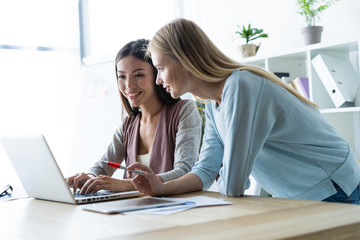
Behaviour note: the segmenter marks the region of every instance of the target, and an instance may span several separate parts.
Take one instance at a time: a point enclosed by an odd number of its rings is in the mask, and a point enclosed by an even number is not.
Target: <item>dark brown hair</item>
[[[158,96],[163,103],[168,104],[173,104],[180,100],[180,98],[176,99],[172,98],[170,94],[160,85],[156,84],[157,69],[153,65],[151,57],[146,55],[148,48],[149,40],[143,39],[138,39],[138,40],[127,43],[124,47],[120,49],[116,56],[115,61],[115,69],[116,79],[118,79],[117,70],[117,63],[123,58],[128,56],[132,56],[138,59],[148,63],[152,66],[153,70],[154,78],[154,83],[155,91]],[[129,116],[133,116],[140,112],[138,107],[132,107],[126,97],[122,94],[120,90],[119,91],[123,106],[126,110]]]

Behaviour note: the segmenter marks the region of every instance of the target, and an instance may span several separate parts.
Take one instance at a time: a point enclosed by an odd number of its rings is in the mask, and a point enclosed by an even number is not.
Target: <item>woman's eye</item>
[[[145,75],[143,74],[136,74],[135,77],[143,77]]]
[[[119,78],[117,79],[122,79],[120,80],[125,79],[125,76],[121,75],[117,77]]]

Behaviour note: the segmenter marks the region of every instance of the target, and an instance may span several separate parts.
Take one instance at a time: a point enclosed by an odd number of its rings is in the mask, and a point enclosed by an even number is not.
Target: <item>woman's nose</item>
[[[134,82],[136,82],[132,77],[128,77],[126,81],[126,86],[129,87],[133,86],[137,83]]]
[[[157,85],[161,85],[163,82],[160,76],[158,75],[157,74],[156,83]]]

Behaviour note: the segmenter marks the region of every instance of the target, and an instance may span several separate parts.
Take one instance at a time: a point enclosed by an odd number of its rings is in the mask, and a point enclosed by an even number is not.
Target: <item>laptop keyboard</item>
[[[80,203],[84,203],[96,201],[103,200],[108,200],[116,198],[119,198],[119,195],[117,195],[113,194],[113,192],[106,190],[101,190],[96,193],[92,194],[79,194],[80,190],[77,191],[77,192],[73,194],[76,200],[80,202]]]
[[[92,194],[79,194],[80,191],[78,190],[75,194],[74,192],[74,197],[77,198],[84,198],[98,196],[109,195],[109,192],[102,192],[100,191],[96,193]]]

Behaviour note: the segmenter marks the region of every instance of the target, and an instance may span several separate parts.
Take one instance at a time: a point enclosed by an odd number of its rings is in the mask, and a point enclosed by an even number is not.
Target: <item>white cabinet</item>
[[[290,74],[290,79],[294,79],[298,77],[307,77],[309,80],[309,90],[310,100],[317,104],[320,108],[323,115],[338,131],[350,144],[360,161],[360,106],[336,108],[315,70],[311,63],[312,59],[319,54],[323,54],[330,55],[339,59],[344,58],[349,60],[357,75],[357,79],[360,84],[359,69],[360,40],[347,42],[334,44],[315,44],[290,51],[266,56],[257,56],[246,58],[239,61],[244,64],[255,65],[261,67],[271,72],[286,72]]]

